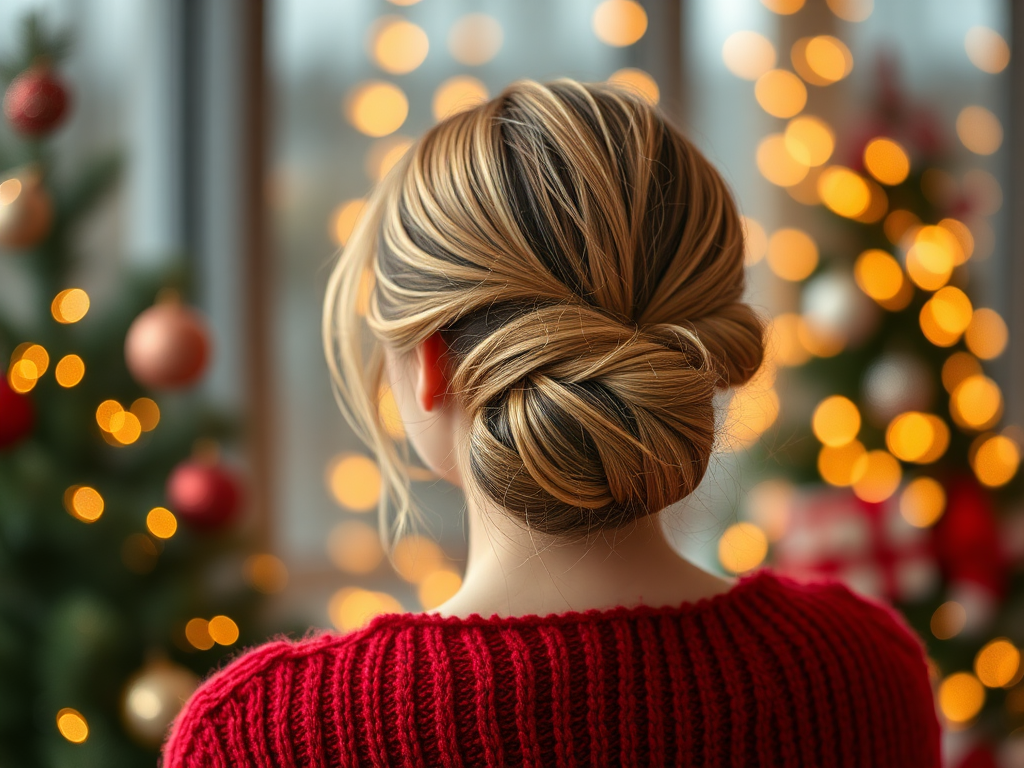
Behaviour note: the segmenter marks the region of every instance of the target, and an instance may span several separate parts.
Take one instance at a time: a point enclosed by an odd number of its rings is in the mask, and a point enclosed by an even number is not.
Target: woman
[[[772,766],[939,767],[939,731],[922,645],[895,612],[834,582],[803,584],[764,569],[732,581],[705,572],[676,554],[657,523],[660,511],[691,494],[705,473],[716,438],[716,394],[748,381],[763,363],[764,323],[743,300],[743,241],[737,208],[720,175],[684,136],[643,100],[613,86],[562,81],[514,83],[492,101],[449,118],[428,132],[376,190],[329,283],[323,320],[327,355],[344,415],[377,456],[398,517],[394,532],[400,536],[417,511],[408,489],[407,462],[383,429],[375,398],[387,377],[411,442],[426,466],[466,492],[469,556],[463,587],[448,602],[424,614],[380,614],[358,631],[271,642],[244,655],[206,681],[179,716],[165,749],[164,766]],[[362,311],[376,343],[368,360],[363,356]],[[381,504],[381,535],[393,541]]]

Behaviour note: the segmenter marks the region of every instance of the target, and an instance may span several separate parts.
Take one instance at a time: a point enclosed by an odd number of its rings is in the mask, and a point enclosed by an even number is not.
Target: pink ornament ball
[[[18,75],[10,84],[5,94],[3,106],[5,115],[13,128],[22,134],[30,136],[39,136],[50,132],[60,125],[67,115],[70,99],[69,91],[49,66],[35,66]]]
[[[125,360],[132,375],[141,385],[160,390],[180,389],[193,385],[204,373],[210,354],[210,337],[205,320],[198,311],[174,302],[155,304],[138,315],[130,326],[125,343]]]
[[[242,483],[234,473],[221,464],[205,463],[189,459],[179,464],[173,471],[167,480],[166,493],[170,509],[192,528],[207,531],[226,527],[237,518],[241,510],[243,495]]]

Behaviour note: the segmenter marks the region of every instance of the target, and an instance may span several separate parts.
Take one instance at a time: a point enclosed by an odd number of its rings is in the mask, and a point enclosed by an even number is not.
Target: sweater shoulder
[[[290,639],[282,636],[243,651],[208,676],[187,700],[170,727],[162,749],[161,768],[187,768],[209,764],[211,747],[223,741],[221,733],[215,733],[229,721],[234,721],[233,714],[242,699],[248,695],[250,684],[282,673],[291,674],[295,668],[324,655],[346,654],[368,638],[365,628],[341,635],[323,630],[315,631],[300,639]]]

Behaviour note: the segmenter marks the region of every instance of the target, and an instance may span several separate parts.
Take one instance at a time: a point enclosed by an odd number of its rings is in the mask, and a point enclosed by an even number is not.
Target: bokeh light
[[[790,58],[794,68],[802,79],[812,85],[824,87],[843,79],[853,70],[853,57],[848,47],[837,38],[827,35],[799,38],[790,49]]]
[[[55,367],[54,375],[56,380],[61,387],[68,388],[75,386],[83,379],[85,371],[85,364],[81,357],[76,354],[68,354],[61,358]]]
[[[969,59],[978,69],[991,74],[996,74],[1003,71],[1009,64],[1011,53],[1007,41],[996,31],[987,27],[975,26],[968,30],[965,36],[965,50]]]
[[[746,80],[755,81],[763,75],[774,68],[777,58],[775,48],[765,36],[753,31],[743,30],[731,34],[723,44],[722,57],[727,68],[736,76]]]
[[[384,556],[378,532],[369,525],[360,521],[351,520],[340,523],[331,530],[327,542],[327,550],[332,563],[340,570],[349,574],[360,575],[369,574],[379,566]]]
[[[1000,487],[1009,482],[1016,474],[1019,468],[1021,458],[1019,446],[1011,439],[1004,435],[995,435],[983,440],[971,457],[971,465],[979,482],[988,487]]]
[[[655,105],[659,103],[660,97],[660,91],[654,78],[646,72],[640,69],[628,67],[616,71],[608,78],[608,82],[621,86],[638,93],[650,103]]]
[[[790,15],[796,13],[804,6],[805,0],[761,0],[764,6],[776,13],[782,15]]]
[[[136,398],[130,407],[129,411],[138,418],[142,431],[147,432],[152,431],[159,424],[160,418],[160,409],[156,402],[147,397]]]
[[[719,560],[723,568],[731,573],[737,574],[752,570],[763,562],[768,552],[768,538],[761,528],[751,522],[740,522],[729,526],[723,534],[718,543]]]
[[[967,149],[976,154],[986,156],[994,153],[1002,146],[1003,136],[1003,129],[1000,121],[992,112],[985,108],[977,105],[970,105],[961,110],[956,121],[956,131],[962,143]]]
[[[871,192],[865,180],[851,169],[840,166],[829,166],[823,170],[818,182],[818,191],[823,203],[832,211],[844,217],[854,218],[866,211],[871,203]]]
[[[759,483],[747,492],[747,507],[754,521],[764,532],[769,542],[779,541],[785,536],[791,520],[796,491],[792,483],[781,478],[772,478]]]
[[[980,363],[973,355],[966,352],[959,351],[952,354],[943,364],[941,375],[944,388],[951,394],[961,382],[970,376],[983,373]]]
[[[928,453],[935,441],[936,437],[933,423],[925,414],[911,411],[899,415],[892,420],[888,426],[885,437],[887,447],[891,453],[902,461],[911,462],[917,461]]]
[[[1000,356],[1007,347],[1009,335],[1006,323],[996,311],[989,308],[980,308],[974,311],[969,324],[965,332],[965,343],[969,350],[977,357],[986,360],[994,359]]]
[[[930,629],[936,638],[942,640],[950,639],[958,635],[966,625],[966,610],[961,604],[955,601],[947,601],[939,606],[934,612],[930,621]]]
[[[756,219],[743,215],[741,219],[743,225],[745,248],[745,264],[749,266],[757,263],[763,259],[767,252],[768,241],[767,234],[763,226]]]
[[[936,523],[942,515],[945,510],[947,498],[943,486],[936,480],[930,477],[918,477],[908,483],[900,495],[899,502],[900,513],[905,520],[912,525],[919,528],[926,528]]]
[[[760,437],[775,421],[779,413],[780,401],[775,388],[758,383],[756,377],[751,382],[734,390],[727,412],[723,429],[726,443],[726,450],[736,451],[753,445]]]
[[[378,400],[378,409],[383,425],[390,436],[396,439],[403,439],[405,435],[404,425],[392,390],[388,387],[383,387]]]
[[[876,179],[883,184],[894,185],[902,183],[909,176],[910,166],[909,158],[906,151],[900,144],[893,140],[885,137],[879,137],[869,141],[864,150],[863,157],[866,169]]]
[[[104,499],[96,489],[89,486],[79,485],[72,485],[64,492],[64,507],[74,517],[82,522],[91,523],[96,521],[102,516],[105,506]]]
[[[784,134],[777,133],[768,135],[759,143],[756,154],[756,160],[759,171],[770,182],[778,186],[787,187],[797,184],[808,175],[808,166],[796,160],[788,151]]]
[[[211,635],[209,629],[209,622],[203,618],[196,617],[188,621],[185,627],[185,635],[188,642],[195,648],[199,650],[209,650],[215,645],[215,641]]]
[[[492,60],[501,49],[504,36],[502,26],[494,17],[481,13],[471,13],[460,18],[453,25],[449,33],[447,41],[449,51],[454,59],[460,63],[469,66],[479,66]]]
[[[980,681],[972,674],[968,672],[957,672],[948,676],[940,683],[938,691],[938,699],[941,710],[946,719],[954,723],[965,723],[973,719],[982,709],[985,699],[985,691]]]
[[[862,500],[875,503],[884,501],[892,496],[899,486],[902,476],[902,470],[899,461],[885,450],[871,450],[860,457],[852,471],[856,479],[852,486],[854,493]]]
[[[142,433],[141,423],[137,416],[129,411],[121,410],[111,416],[110,423],[110,434],[122,445],[129,445],[137,441]]]
[[[365,200],[360,198],[343,202],[334,211],[331,217],[330,232],[332,239],[337,245],[342,246],[346,244],[356,225],[365,206]]]
[[[869,249],[858,256],[854,266],[854,275],[856,283],[866,295],[879,302],[883,302],[898,296],[905,281],[903,271],[898,262],[892,255],[879,249]]]
[[[911,211],[904,209],[895,209],[888,214],[883,225],[883,230],[888,240],[894,245],[899,245],[907,234],[921,225],[921,221],[917,215]]]
[[[819,441],[828,446],[839,447],[848,443],[857,438],[861,425],[861,416],[859,410],[852,400],[840,395],[835,395],[825,399],[816,406],[812,416],[812,430]]]
[[[109,399],[104,401],[97,407],[96,414],[96,420],[99,427],[106,432],[111,432],[111,420],[117,414],[123,412],[123,407],[115,400]]]
[[[641,5],[633,0],[604,0],[595,9],[592,18],[592,28],[598,39],[605,44],[616,47],[624,47],[637,42],[645,33],[648,23],[647,14]]]
[[[254,589],[265,594],[276,594],[281,592],[286,588],[288,581],[288,574],[287,567],[281,559],[269,553],[256,553],[247,557],[243,565],[243,574],[246,580]]]
[[[781,118],[789,118],[798,114],[806,106],[807,96],[806,88],[801,80],[794,74],[785,70],[773,69],[760,76],[757,80],[755,86],[755,97],[762,108],[770,115]]]
[[[462,584],[462,577],[457,573],[448,569],[438,569],[427,575],[419,584],[417,591],[418,598],[424,610],[431,610],[446,602],[458,592]]]
[[[781,366],[801,366],[810,359],[810,353],[802,343],[800,330],[805,321],[800,315],[790,312],[785,312],[773,317],[769,329],[769,348],[774,362]]]
[[[851,486],[860,479],[867,468],[866,464],[860,461],[866,453],[866,448],[860,441],[854,440],[840,447],[823,446],[818,455],[817,466],[819,474],[826,483],[838,487],[847,487]]]
[[[871,15],[874,5],[874,0],[827,0],[827,4],[830,10],[839,18],[851,22],[861,22],[867,19]]]
[[[380,499],[381,485],[381,474],[376,462],[366,456],[355,453],[338,455],[328,465],[326,478],[327,486],[336,502],[343,507],[356,512],[366,512],[376,507]]]
[[[77,288],[61,290],[55,297],[51,304],[51,314],[56,321],[63,324],[68,324],[80,321],[88,312],[90,305],[90,300],[88,295],[84,290]]]
[[[449,116],[473,107],[487,100],[489,92],[483,82],[476,78],[468,75],[457,75],[446,80],[439,85],[434,94],[432,104],[432,111],[435,119],[441,120]]]
[[[83,715],[77,710],[70,708],[63,708],[57,712],[56,723],[59,732],[67,741],[77,744],[85,742],[89,734],[89,730],[87,722]]]
[[[342,632],[353,631],[365,625],[376,616],[385,613],[399,613],[404,610],[398,600],[389,594],[355,587],[344,587],[336,592],[330,599],[327,609],[328,616],[333,625]]]
[[[953,268],[965,260],[962,247],[954,234],[947,228],[930,225],[918,227],[914,234],[913,242],[906,254],[906,267],[911,280],[924,290],[936,291],[949,281]]]
[[[413,141],[407,137],[394,135],[384,138],[375,142],[368,152],[365,166],[368,177],[374,181],[381,181],[387,174],[402,158],[412,145]],[[345,235],[346,240],[351,232],[351,227],[346,227],[341,230],[350,233]],[[340,244],[337,235],[333,239]]]
[[[1020,667],[1021,655],[1019,650],[1007,637],[1000,637],[992,640],[982,647],[975,656],[974,667],[975,673],[982,684],[990,688],[997,688],[1006,686],[1014,680]]]
[[[209,620],[207,630],[212,640],[217,644],[227,646],[234,644],[239,639],[239,629],[235,621],[224,615],[218,615]]]
[[[422,64],[429,52],[429,41],[426,33],[421,27],[399,16],[388,15],[380,18],[375,22],[370,34],[370,46],[371,56],[380,68],[391,74],[405,74],[414,70]]]
[[[800,281],[806,279],[818,265],[819,255],[816,243],[806,232],[793,228],[783,228],[773,233],[769,239],[766,256],[767,262],[773,273],[786,281]]]
[[[962,428],[979,431],[990,428],[997,423],[1003,412],[1003,400],[1001,391],[995,381],[981,374],[966,377],[955,389],[950,397],[950,413],[955,423]]]
[[[819,166],[825,163],[831,156],[835,146],[835,134],[827,123],[819,118],[808,115],[793,118],[787,126],[784,135],[787,149],[794,159],[807,166]]]
[[[430,573],[437,570],[443,566],[446,559],[440,547],[432,540],[424,536],[416,534],[409,534],[404,536],[395,544],[392,555],[394,566],[399,576],[409,583],[418,584]]]
[[[392,133],[402,126],[408,114],[408,101],[403,91],[395,84],[383,81],[368,81],[357,86],[350,94],[346,102],[345,112],[350,123],[360,132],[371,137],[381,137]]]
[[[152,535],[161,539],[168,539],[172,537],[178,529],[177,520],[174,514],[169,510],[160,506],[152,508],[147,515],[146,524],[147,528]]]
[[[962,222],[956,219],[946,217],[939,222],[938,226],[950,232],[954,237],[959,245],[959,251],[954,250],[954,266],[958,266],[968,260],[971,256],[974,250],[974,238],[969,228]]]

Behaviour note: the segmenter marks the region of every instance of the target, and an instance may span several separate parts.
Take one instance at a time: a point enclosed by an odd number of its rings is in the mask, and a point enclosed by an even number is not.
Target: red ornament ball
[[[204,372],[210,355],[210,339],[205,320],[198,311],[174,302],[158,303],[139,314],[132,323],[126,336],[125,349],[126,363],[132,375],[139,383],[154,389],[180,389],[194,384]]]
[[[0,181],[0,245],[13,249],[31,248],[45,238],[49,233],[53,217],[53,204],[38,172],[34,170],[27,170]]]
[[[0,450],[8,448],[17,443],[32,431],[35,420],[35,412],[31,398],[27,395],[20,394],[11,389],[7,381],[6,372],[0,379]]]
[[[225,527],[237,518],[241,509],[243,494],[242,484],[237,475],[222,464],[202,462],[190,459],[179,464],[173,471],[167,481],[166,494],[170,509],[190,526],[198,530],[211,530]]]
[[[51,132],[61,123],[67,114],[70,101],[69,91],[49,66],[35,66],[19,74],[8,86],[4,99],[4,112],[11,125],[20,133],[31,136],[38,136]]]

